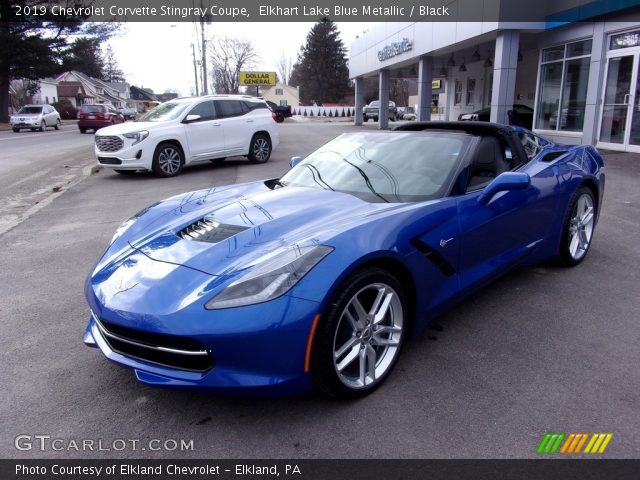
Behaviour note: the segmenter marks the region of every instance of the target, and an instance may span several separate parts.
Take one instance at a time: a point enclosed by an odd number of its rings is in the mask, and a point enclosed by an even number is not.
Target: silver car
[[[61,124],[61,118],[59,113],[50,105],[25,105],[15,114],[10,117],[10,124],[13,131],[18,132],[22,129],[28,128],[32,131],[38,130],[43,131],[48,127],[52,127],[59,131]]]

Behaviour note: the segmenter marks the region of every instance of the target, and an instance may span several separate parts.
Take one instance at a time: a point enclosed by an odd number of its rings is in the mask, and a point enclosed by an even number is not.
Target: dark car
[[[370,104],[365,106],[363,112],[365,122],[372,118],[375,123],[379,120],[380,102],[377,100],[373,100]],[[398,114],[396,105],[393,101],[389,101],[389,105],[388,116],[389,120],[394,121],[398,118]]]
[[[509,110],[509,123],[512,125],[521,126],[528,129],[532,129],[533,117],[533,109],[525,105],[519,104],[514,104],[512,110]],[[486,108],[469,113],[460,114],[458,118],[459,121],[483,121],[490,122],[490,107],[486,107]]]
[[[81,133],[85,133],[89,129],[96,131],[101,128],[120,123],[124,123],[125,119],[123,115],[110,105],[100,104],[91,104],[89,105],[82,105],[78,112],[78,126]]]
[[[291,106],[289,105],[286,106],[278,105],[276,103],[267,100],[266,102],[270,110],[272,111],[274,120],[278,123],[284,122],[285,118],[288,118],[292,116]]]

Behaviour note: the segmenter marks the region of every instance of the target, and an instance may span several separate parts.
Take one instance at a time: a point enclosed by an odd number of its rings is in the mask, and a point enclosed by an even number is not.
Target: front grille
[[[95,143],[98,150],[104,152],[115,152],[123,148],[123,141],[120,137],[116,136],[107,136],[95,135]]]
[[[214,362],[209,352],[196,340],[184,337],[144,332],[120,326],[99,320],[94,313],[93,318],[104,339],[113,350],[121,354],[164,366],[190,371],[203,372],[210,370],[214,366]]]
[[[222,241],[247,229],[249,227],[235,225],[221,224],[211,219],[205,217],[195,222],[181,230],[177,235],[184,239],[210,243],[217,243]]]

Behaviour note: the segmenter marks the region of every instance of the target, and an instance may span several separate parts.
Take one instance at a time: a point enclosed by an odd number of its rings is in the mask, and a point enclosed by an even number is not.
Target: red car
[[[100,104],[90,104],[88,105],[82,105],[79,110],[77,115],[78,121],[78,126],[81,133],[86,133],[87,129],[92,129],[96,131],[100,128],[124,122],[125,120],[123,115],[110,105]]]

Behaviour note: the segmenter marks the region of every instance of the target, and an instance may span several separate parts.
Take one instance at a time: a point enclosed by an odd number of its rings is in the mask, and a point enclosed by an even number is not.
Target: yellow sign
[[[240,72],[240,85],[245,86],[270,85],[269,86],[276,85],[276,72]]]
[[[441,87],[441,80],[437,79],[439,80],[432,80],[432,89],[440,89]]]

